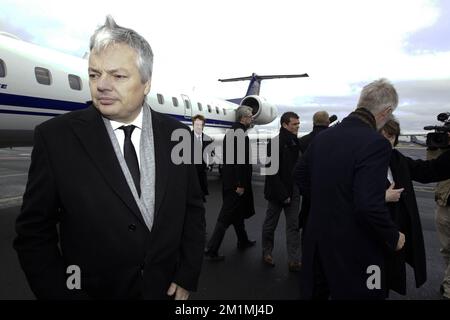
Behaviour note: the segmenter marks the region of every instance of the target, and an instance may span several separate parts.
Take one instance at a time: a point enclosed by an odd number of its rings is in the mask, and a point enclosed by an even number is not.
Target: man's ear
[[[148,95],[149,91],[150,93],[151,85],[151,80],[148,80],[145,84],[144,94],[147,95]]]
[[[392,107],[391,106],[387,107],[384,111],[384,115],[387,115],[393,111]]]

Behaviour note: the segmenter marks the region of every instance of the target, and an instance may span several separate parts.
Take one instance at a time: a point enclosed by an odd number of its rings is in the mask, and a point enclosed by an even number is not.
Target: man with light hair
[[[320,132],[329,127],[330,121],[329,115],[327,111],[319,111],[313,114],[313,131],[308,134],[304,136],[299,139],[300,147],[302,154],[305,153],[307,148],[316,135]]]
[[[223,153],[222,184],[223,204],[220,212],[212,235],[207,245],[205,256],[206,260],[219,261],[224,259],[224,255],[219,255],[218,251],[229,226],[233,224],[237,237],[237,245],[238,249],[245,249],[254,246],[256,241],[249,240],[245,227],[244,220],[255,214],[252,186],[252,169],[249,137],[245,133],[251,125],[253,119],[252,108],[248,106],[240,106],[236,111],[236,121],[225,135],[223,143]]]
[[[145,101],[151,85],[153,53],[147,41],[135,31],[118,26],[111,17],[107,17],[105,24],[97,29],[91,38],[89,64],[89,81],[92,103],[85,109],[68,113],[50,120],[36,127],[30,170],[22,208],[16,223],[17,236],[14,245],[31,288],[37,298],[52,299],[165,299],[188,299],[189,292],[196,289],[203,257],[205,222],[202,194],[194,165],[190,164],[175,165],[169,156],[176,142],[171,140],[172,131],[179,129],[190,131],[188,127],[165,115],[153,111]]]
[[[390,118],[390,116],[397,107],[398,103],[398,95],[393,85],[389,83],[386,79],[382,78],[365,86],[362,91],[357,106],[358,111],[368,110],[375,118],[377,129],[381,129]]]
[[[363,89],[356,109],[337,126],[324,131],[315,137],[295,171],[295,177],[302,194],[307,194],[312,201],[304,237],[301,278],[301,293],[303,298],[314,299],[385,299],[387,292],[384,263],[386,251],[402,250],[405,238],[392,221],[385,205],[386,175],[390,158],[391,147],[388,141],[377,132],[387,121],[399,102],[395,87],[383,78],[366,85]]]
[[[313,116],[313,126],[324,126],[328,127],[330,123],[329,116],[328,112],[324,111],[317,111]]]

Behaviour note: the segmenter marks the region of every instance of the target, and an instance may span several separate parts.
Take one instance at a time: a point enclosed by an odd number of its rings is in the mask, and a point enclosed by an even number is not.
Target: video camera
[[[444,112],[446,113],[441,113],[437,115],[437,120],[445,124],[441,126],[425,126],[423,130],[435,130],[435,132],[429,133],[427,134],[426,145],[432,148],[447,148],[449,143],[449,139],[448,134],[450,131],[450,112]]]

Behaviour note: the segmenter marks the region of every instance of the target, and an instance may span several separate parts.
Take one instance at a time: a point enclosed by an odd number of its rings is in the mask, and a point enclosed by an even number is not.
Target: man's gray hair
[[[398,103],[398,95],[393,85],[385,78],[380,79],[372,82],[365,86],[364,87],[361,93],[357,107],[358,108],[364,108],[370,111],[374,114],[376,114],[388,107],[392,107],[392,111],[397,107]]]
[[[252,113],[253,109],[251,107],[244,105],[240,105],[236,110],[236,120],[239,121],[244,117],[247,116],[252,115]]]
[[[112,45],[121,43],[122,44],[126,44],[130,47],[136,50],[137,56],[137,64],[140,74],[142,83],[144,83],[151,79],[153,64],[153,53],[151,47],[144,37],[143,37],[133,30],[119,26],[110,15],[107,15],[104,25],[99,27],[90,38],[90,51],[98,52]]]
[[[316,126],[327,126],[330,124],[329,115],[327,111],[317,111],[313,116],[313,125]]]

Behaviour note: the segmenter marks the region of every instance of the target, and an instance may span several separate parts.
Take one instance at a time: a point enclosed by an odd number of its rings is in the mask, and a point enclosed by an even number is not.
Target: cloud
[[[450,38],[450,21],[449,17],[450,13],[450,2],[446,0],[439,0],[434,4],[439,12],[437,20],[431,25],[416,32],[407,35],[404,44],[404,48],[409,54],[418,55],[429,53],[446,52],[450,50],[450,42],[445,40]]]
[[[25,41],[31,42],[33,38],[33,35],[24,28],[12,23],[9,19],[3,19],[3,17],[0,21],[0,31],[6,32]]]
[[[398,118],[403,128],[413,131],[421,131],[425,125],[438,125],[439,123],[436,119],[438,113],[445,112],[450,112],[450,79],[444,79],[442,80],[415,80],[395,82],[394,84],[399,95],[399,105],[394,113]],[[302,120],[301,130],[309,131],[312,126],[311,120],[314,113],[320,110],[326,110],[330,115],[335,113],[340,121],[355,109],[362,86],[366,83],[358,83],[350,85],[355,88],[355,94],[344,96],[312,96],[308,98],[306,103],[302,105],[278,105],[278,109],[280,114],[287,111],[293,111],[298,113]],[[277,125],[277,122],[270,125]]]

